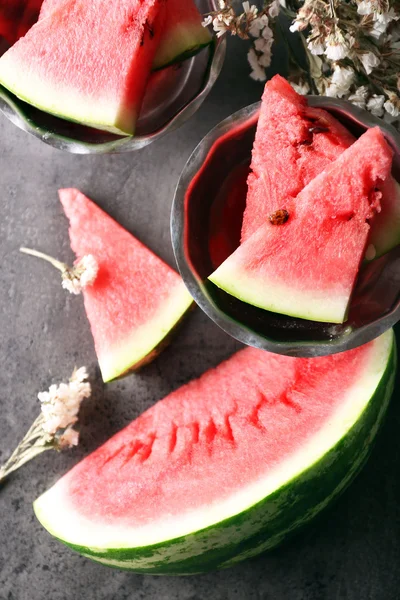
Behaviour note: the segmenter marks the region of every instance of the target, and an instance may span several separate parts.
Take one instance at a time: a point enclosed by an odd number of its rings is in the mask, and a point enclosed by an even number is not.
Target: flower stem
[[[29,255],[42,259],[50,263],[56,268],[63,273],[68,270],[68,265],[65,264],[44,253],[32,249],[21,247],[19,252]]]
[[[43,415],[40,414],[10,457],[4,465],[0,467],[0,483],[9,475],[21,467],[26,463],[45,451],[53,448],[53,446],[48,440],[45,434],[42,426],[44,422]]]

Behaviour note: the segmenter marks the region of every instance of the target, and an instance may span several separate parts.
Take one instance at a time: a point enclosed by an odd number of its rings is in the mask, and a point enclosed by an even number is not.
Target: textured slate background
[[[107,569],[85,560],[52,540],[33,517],[32,501],[77,461],[165,394],[230,355],[239,346],[215,326],[198,310],[189,317],[172,346],[157,361],[137,375],[104,387],[99,380],[92,343],[80,298],[63,293],[57,275],[50,266],[18,254],[20,244],[40,249],[64,260],[73,260],[67,237],[67,225],[56,196],[58,187],[78,186],[172,265],[174,261],[169,236],[169,212],[176,180],[192,149],[211,127],[234,111],[259,99],[261,86],[249,80],[244,45],[232,42],[222,76],[204,106],[186,126],[139,153],[109,157],[82,157],[61,153],[22,133],[2,117],[0,121],[0,360],[0,461],[5,460],[38,413],[36,393],[69,376],[74,365],[87,365],[96,377],[93,399],[85,404],[82,420],[82,446],[64,455],[48,452],[15,475],[0,490],[0,600],[143,600],[261,600],[395,600],[400,598],[400,508],[399,443],[400,413],[399,398],[394,398],[383,433],[366,468],[337,504],[329,510],[317,524],[280,549],[226,571],[188,578],[168,578],[134,575]]]

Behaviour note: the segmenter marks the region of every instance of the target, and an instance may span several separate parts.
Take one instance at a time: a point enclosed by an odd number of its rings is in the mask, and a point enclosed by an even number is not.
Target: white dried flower
[[[268,10],[268,14],[271,18],[275,18],[279,15],[280,9],[281,4],[280,4],[279,0],[274,0],[270,6]]]
[[[79,442],[79,433],[72,428],[68,428],[59,436],[58,441],[58,446],[60,450],[71,448],[75,446],[78,446]]]
[[[38,455],[50,449],[62,450],[78,445],[79,441],[79,433],[73,428],[78,420],[78,415],[82,401],[91,396],[91,387],[87,380],[88,376],[86,368],[83,367],[79,369],[75,369],[68,384],[51,385],[48,391],[39,393],[38,397],[41,403],[41,413],[9,459],[0,469],[0,481]]]
[[[254,18],[257,16],[258,12],[258,8],[254,5],[250,5],[250,2],[246,1],[242,3],[244,14],[249,18]]]
[[[47,392],[40,392],[37,397],[41,403],[41,409],[43,417],[43,429],[45,433],[52,437],[56,436],[57,432],[73,426],[77,421],[81,403],[86,398],[90,397],[91,391],[91,387],[89,383],[85,381],[88,376],[85,367],[73,372],[69,384],[62,383],[58,386],[52,385]]]
[[[323,42],[318,38],[317,39],[308,41],[307,47],[313,55],[321,55],[325,53],[325,46]]]
[[[372,0],[363,0],[358,4],[357,11],[358,13],[362,15],[369,15],[375,13],[377,8],[376,3],[371,1]]]
[[[380,60],[374,53],[370,52],[366,52],[366,53],[361,54],[360,53],[359,58],[367,74],[370,74],[374,68],[378,66],[380,64]]]
[[[384,104],[383,106],[387,113],[392,117],[396,119],[400,116],[400,111],[398,106],[396,106],[394,102],[390,100],[387,100]]]
[[[360,108],[365,108],[367,99],[369,94],[368,89],[366,86],[361,86],[356,89],[356,91],[347,98],[352,103]]]
[[[38,251],[26,248],[20,248],[20,251],[26,254],[40,258],[50,263],[61,272],[62,282],[62,287],[71,293],[77,295],[81,293],[84,288],[93,284],[97,278],[99,267],[95,258],[91,255],[86,255],[76,262],[72,268],[48,255]]]
[[[208,15],[203,19],[202,24],[203,27],[207,27],[211,25],[213,23],[213,19],[212,15]]]
[[[384,110],[383,106],[385,101],[385,96],[381,95],[372,95],[369,99],[366,106],[367,110],[371,112],[374,116],[380,117],[384,114]]]
[[[91,255],[85,255],[76,263],[72,269],[66,269],[62,274],[62,287],[72,293],[76,295],[80,294],[84,288],[93,284],[97,277],[99,268],[96,259]]]
[[[251,22],[249,29],[249,34],[253,37],[258,37],[262,34],[263,30],[267,28],[269,29],[269,21],[267,15],[263,14],[262,16],[258,17]]]
[[[348,35],[344,36],[340,31],[337,31],[328,35],[326,39],[326,44],[325,53],[328,58],[333,61],[337,61],[346,58],[349,54],[351,49],[354,44],[355,40],[352,36]]]
[[[310,88],[307,82],[304,81],[300,79],[298,82],[291,81],[289,82],[292,87],[298,94],[302,95],[306,95],[310,92]]]
[[[330,84],[325,90],[325,94],[330,97],[342,97],[348,94],[353,83],[355,72],[350,68],[344,68],[338,65],[335,65]]]
[[[253,71],[250,73],[250,77],[256,81],[266,81],[266,74],[264,68],[260,65],[259,61],[259,57],[256,52],[254,48],[250,48],[247,55],[248,61]]]

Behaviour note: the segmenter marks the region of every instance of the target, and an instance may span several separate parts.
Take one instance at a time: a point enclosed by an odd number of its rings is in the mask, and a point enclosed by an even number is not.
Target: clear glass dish
[[[16,126],[58,149],[79,154],[125,153],[140,149],[179,127],[189,119],[199,108],[212,88],[220,73],[225,57],[226,43],[224,39],[219,39],[195,56],[180,63],[153,73],[150,80],[138,123],[135,136],[121,137],[60,119],[37,109],[19,99],[0,85],[0,111]],[[195,0],[203,15],[215,9],[216,0]],[[0,45],[0,54],[6,49]]]
[[[298,357],[315,357],[345,351],[371,341],[400,320],[400,247],[370,263],[361,270],[351,304],[348,321],[342,325],[319,323],[285,316],[262,310],[240,301],[214,286],[207,278],[217,267],[239,244],[240,228],[246,193],[246,181],[259,110],[259,102],[241,110],[219,124],[202,140],[189,159],[180,177],[173,204],[171,219],[171,233],[176,260],[183,279],[196,302],[210,318],[226,332],[243,343],[277,353]],[[344,100],[320,97],[309,97],[310,105],[327,109],[358,137],[368,127],[379,125],[394,151],[393,175],[400,181],[400,135],[394,128]],[[219,257],[215,252],[215,219],[217,214],[225,216],[219,223],[220,232],[229,251]],[[223,192],[228,183],[234,191],[229,195],[230,207]],[[239,176],[232,188],[232,176],[236,172]]]

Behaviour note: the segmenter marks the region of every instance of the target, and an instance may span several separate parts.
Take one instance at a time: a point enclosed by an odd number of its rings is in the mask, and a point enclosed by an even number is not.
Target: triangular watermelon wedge
[[[270,311],[310,320],[335,323],[343,323],[346,319],[348,307],[360,264],[364,255],[370,228],[368,222],[380,208],[379,201],[383,182],[389,177],[392,163],[392,153],[379,127],[369,130],[299,193],[296,198],[281,204],[281,212],[275,213],[210,276],[210,280],[228,293],[248,303]]]
[[[211,43],[212,38],[207,28],[202,27],[202,17],[194,1],[195,0],[167,0],[166,15],[159,44],[153,63],[153,69],[159,69],[193,55],[201,49]],[[62,4],[70,0],[44,0],[40,13],[40,19],[47,17]]]
[[[37,23],[11,48],[0,59],[0,84],[25,101],[56,116],[117,134],[133,134],[153,61],[160,39],[165,16],[165,1],[161,0],[97,0],[68,0],[46,18]]]
[[[60,199],[70,223],[69,233],[72,247],[78,258],[92,254],[99,265],[99,273],[93,285],[83,290],[86,313],[90,323],[103,380],[110,381],[138,368],[155,357],[173,328],[177,325],[193,302],[180,276],[95,204],[75,188],[59,190]]]
[[[396,370],[396,350],[393,332],[389,331],[372,342],[353,350],[322,358],[300,359],[276,355],[253,348],[246,348],[200,378],[178,389],[159,402],[76,466],[35,502],[34,509],[39,520],[53,536],[89,558],[113,567],[156,574],[192,574],[230,566],[281,543],[314,517],[343,491],[364,464],[385,414],[393,387]]]
[[[248,191],[242,227],[241,242],[246,241],[265,221],[269,214],[280,208],[289,198],[293,198],[312,180],[354,143],[355,139],[329,112],[308,106],[306,97],[296,93],[287,81],[277,74],[265,85],[252,155],[251,172],[248,179]],[[373,258],[381,256],[400,243],[400,185],[390,176],[382,190],[381,211],[372,222],[368,243],[370,250],[367,257]]]
[[[296,93],[291,86],[283,77],[276,75],[265,85],[252,155],[251,171],[248,181],[248,192],[242,227],[242,242],[246,241],[264,222],[268,215],[282,207],[282,203],[287,202],[289,197],[295,198],[303,188],[355,141],[354,136],[326,111],[308,106],[306,97]]]

